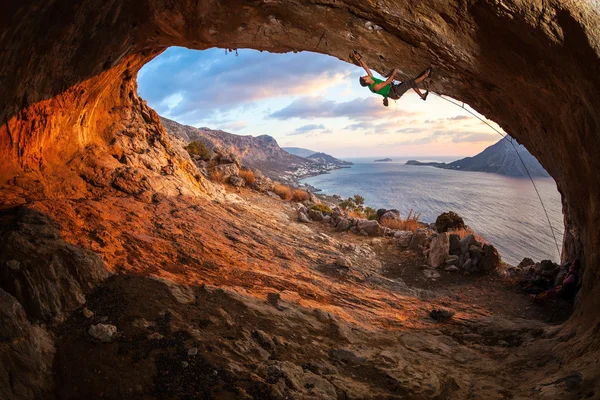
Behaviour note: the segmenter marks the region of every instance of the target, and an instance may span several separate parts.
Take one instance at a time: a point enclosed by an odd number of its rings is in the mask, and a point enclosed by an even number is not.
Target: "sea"
[[[393,162],[374,162],[378,157],[349,159],[355,164],[350,168],[339,169],[327,174],[306,178],[302,182],[313,186],[330,195],[336,194],[346,198],[358,193],[365,198],[365,204],[374,208],[398,209],[404,218],[411,210],[420,213],[420,221],[433,223],[439,214],[452,210],[463,217],[465,223],[497,248],[504,262],[516,266],[525,256],[537,261],[548,259],[558,262],[560,258],[549,224],[539,199],[529,178],[515,178],[491,173],[448,170],[425,166],[405,166],[406,160],[413,159],[424,162],[451,162],[459,157],[422,157],[392,158]],[[548,213],[560,250],[564,227],[560,195],[553,178],[534,178],[535,183]]]

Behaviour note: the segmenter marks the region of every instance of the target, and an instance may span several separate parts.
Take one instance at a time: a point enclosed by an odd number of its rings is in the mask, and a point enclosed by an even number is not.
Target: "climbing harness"
[[[454,101],[434,92],[430,92],[438,97],[466,111],[489,127],[497,133],[503,138],[509,141],[509,142],[515,151],[522,164],[525,169],[537,195],[542,207],[549,225],[556,247],[558,253],[559,261],[562,255],[556,238],[555,231],[553,227],[546,208],[536,185],[529,170],[526,165],[523,159],[519,153],[512,137],[503,134],[497,129],[478,115],[465,107],[465,103],[462,101],[462,105]]]

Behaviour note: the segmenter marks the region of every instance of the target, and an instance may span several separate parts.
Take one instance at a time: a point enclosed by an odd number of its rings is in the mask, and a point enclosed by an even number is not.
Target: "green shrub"
[[[333,212],[330,207],[325,204],[316,204],[312,206],[311,209],[322,212],[323,213],[331,213]]]
[[[190,143],[184,148],[188,151],[189,155],[193,157],[198,156],[203,160],[207,161],[210,160],[210,151],[203,143],[196,141],[194,141]]]
[[[436,222],[435,221],[437,231],[441,233],[446,232],[451,229],[454,230],[462,229],[465,227],[464,220],[457,213],[450,211],[451,212],[446,212],[437,217]]]
[[[376,220],[377,218],[377,212],[374,208],[370,207],[367,207],[364,209],[364,213],[367,219],[372,220]]]
[[[344,200],[339,203],[339,207],[343,210],[347,210],[354,211],[355,207],[356,209],[356,205],[354,202],[352,198],[347,198],[349,199]]]
[[[357,194],[355,194],[352,199],[353,201],[357,206],[364,205],[365,198],[364,197]]]

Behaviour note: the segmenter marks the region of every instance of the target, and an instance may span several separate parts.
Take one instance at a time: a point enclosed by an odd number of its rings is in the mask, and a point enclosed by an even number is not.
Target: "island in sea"
[[[438,168],[468,171],[474,171],[495,173],[507,176],[518,177],[524,177],[528,176],[528,170],[532,177],[548,177],[550,176],[537,160],[523,145],[516,143],[511,143],[513,139],[508,136],[491,146],[490,146],[480,153],[472,157],[467,157],[450,163],[436,162],[421,162],[414,160],[407,161],[405,165],[422,166],[430,166]]]
[[[374,162],[389,162],[394,161],[390,158],[386,158],[382,159],[374,160]]]

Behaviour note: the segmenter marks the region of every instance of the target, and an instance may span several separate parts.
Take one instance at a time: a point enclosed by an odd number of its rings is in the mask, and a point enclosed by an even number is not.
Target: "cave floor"
[[[54,370],[57,397],[67,399],[90,398],[228,399],[251,398],[337,399],[464,398],[483,399],[526,398],[560,394],[565,398],[579,398],[581,389],[567,379],[544,386],[532,383],[532,374],[541,368],[556,371],[560,368],[550,351],[559,318],[547,309],[531,305],[525,295],[514,290],[514,282],[500,275],[481,277],[456,275],[443,271],[436,281],[423,279],[421,256],[396,249],[390,239],[373,239],[335,232],[319,222],[307,225],[296,223],[292,204],[247,190],[236,193],[225,190],[213,198],[164,198],[149,203],[118,196],[91,199],[40,201],[27,205],[59,221],[65,241],[97,252],[114,275],[87,297],[87,303],[61,323],[52,326],[56,339]],[[88,335],[89,326],[101,323],[115,325],[119,334],[111,343],[102,343]],[[433,307],[448,307],[457,312],[448,322],[437,322],[428,316]],[[335,260],[342,255],[351,263],[349,268],[340,267]],[[85,318],[84,307],[94,315]]]

